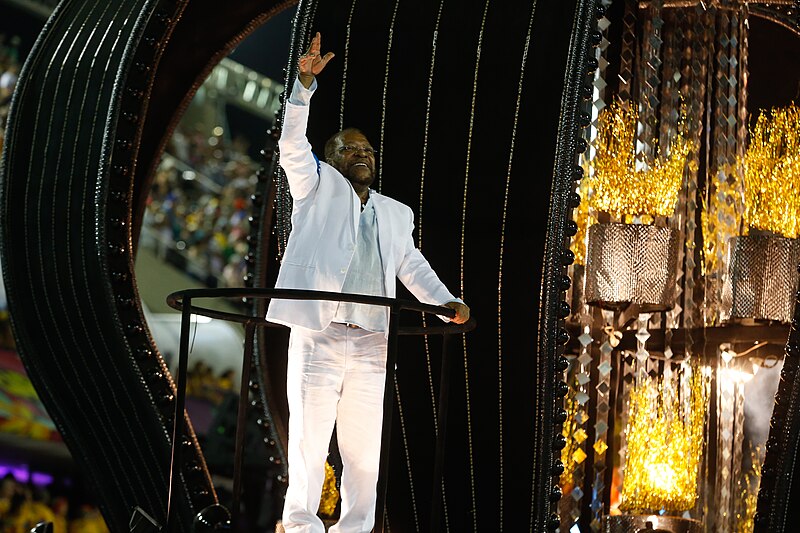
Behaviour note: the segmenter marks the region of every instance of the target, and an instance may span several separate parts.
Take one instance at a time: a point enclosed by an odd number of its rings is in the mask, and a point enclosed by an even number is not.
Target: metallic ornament
[[[591,504],[592,518],[590,525],[593,531],[598,531],[604,514],[608,511],[605,504],[605,484],[606,470],[610,465],[605,453],[609,436],[609,412],[613,413],[610,399],[611,381],[611,372],[602,373],[601,368],[611,368],[613,349],[618,344],[620,332],[614,331],[613,327],[603,327],[605,339],[596,354],[596,360],[598,371],[597,384],[593,385],[596,409],[594,419],[589,422],[594,428],[594,441],[592,445],[594,456],[592,475],[594,479]],[[604,310],[601,314],[606,318],[612,313]],[[612,317],[612,322],[604,322],[614,324]]]
[[[731,533],[735,531],[741,531],[738,513],[739,493],[743,479],[742,473],[744,434],[744,409],[745,393],[744,384],[752,375],[734,362],[730,345],[722,344],[719,348],[720,355],[716,373],[717,419],[716,489],[717,495],[713,512],[709,518],[713,519],[713,530],[722,533]]]
[[[749,318],[776,320],[786,323],[790,322],[793,314],[798,283],[798,274],[795,266],[800,264],[800,241],[774,235],[749,235],[730,238],[730,251],[729,268],[722,295],[722,319]]]
[[[636,122],[636,140],[635,147],[637,168],[647,168],[656,156],[657,146],[657,132],[658,120],[657,113],[660,103],[660,98],[662,62],[662,29],[664,24],[663,13],[663,0],[652,0],[647,8],[647,15],[644,22],[641,57],[639,64],[639,94],[638,103],[641,110]]]
[[[589,240],[585,294],[587,303],[608,309],[621,309],[632,303],[640,304],[642,311],[668,310],[674,306],[674,288],[678,254],[678,233],[675,229],[637,224],[603,223],[589,227]]]
[[[744,208],[742,170],[739,162],[744,151],[746,136],[745,120],[748,76],[747,71],[748,42],[745,23],[748,13],[746,2],[732,10],[717,9],[713,14],[716,28],[713,38],[714,54],[709,78],[713,75],[716,82],[714,92],[710,97],[710,156],[707,160],[707,183],[703,214],[705,294],[704,322],[708,325],[717,324],[720,318],[722,293],[727,273],[727,263],[729,238],[739,234],[739,225]]]

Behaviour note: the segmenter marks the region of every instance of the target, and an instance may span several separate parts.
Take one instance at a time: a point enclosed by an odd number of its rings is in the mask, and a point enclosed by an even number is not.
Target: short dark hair
[[[347,133],[352,133],[364,135],[362,131],[358,128],[348,127],[334,134],[325,142],[324,153],[326,161],[330,161],[334,157],[340,141],[340,138]]]

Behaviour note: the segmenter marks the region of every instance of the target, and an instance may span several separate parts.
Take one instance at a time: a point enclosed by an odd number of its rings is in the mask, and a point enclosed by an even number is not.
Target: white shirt
[[[342,289],[342,293],[361,294],[375,296],[385,296],[385,284],[379,246],[377,222],[371,197],[369,198],[361,213],[353,258],[347,272]],[[337,322],[357,325],[364,329],[375,332],[385,332],[385,310],[379,306],[346,302],[340,302],[333,321]]]

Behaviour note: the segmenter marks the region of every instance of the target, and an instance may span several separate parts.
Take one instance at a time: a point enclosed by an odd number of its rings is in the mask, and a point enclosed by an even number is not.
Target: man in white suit
[[[422,302],[448,306],[458,313],[453,321],[461,324],[469,319],[469,308],[447,290],[413,242],[413,214],[410,208],[369,188],[375,177],[375,152],[361,131],[350,128],[336,134],[326,143],[324,163],[315,156],[305,135],[311,97],[317,85],[316,77],[335,54],[320,55],[321,36],[317,32],[307,53],[299,58],[299,73],[287,103],[280,144],[280,163],[285,172],[293,199],[292,228],[275,287],[330,291],[394,297],[397,277]],[[287,394],[290,413],[288,454],[289,482],[283,512],[283,526],[288,533],[324,533],[323,524],[316,515],[324,479],[324,467],[334,422],[343,463],[341,520],[329,530],[334,533],[367,533],[373,529],[379,461],[388,328],[388,309],[380,307],[324,301],[274,300],[266,318],[291,327],[287,369]]]

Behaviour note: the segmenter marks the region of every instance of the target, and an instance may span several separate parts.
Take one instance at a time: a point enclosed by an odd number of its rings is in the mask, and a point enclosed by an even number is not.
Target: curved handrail
[[[200,288],[198,289],[186,289],[168,294],[166,301],[169,306],[179,311],[183,310],[183,303],[187,298],[192,300],[191,309],[194,314],[216,319],[240,323],[271,327],[285,327],[279,324],[267,321],[265,317],[215,310],[196,306],[192,301],[201,298],[248,298],[339,301],[388,307],[393,311],[406,310],[438,315],[454,318],[456,312],[451,308],[406,300],[384,297],[345,293],[299,289],[235,288]],[[451,324],[444,326],[413,327],[399,328],[398,335],[448,334],[467,332],[476,327],[476,321],[472,318],[464,324]]]
[[[240,398],[246,397],[249,383],[249,363],[253,354],[253,338],[256,327],[286,327],[267,321],[266,317],[214,310],[196,306],[193,300],[205,298],[247,298],[340,301],[388,307],[390,312],[387,345],[387,370],[384,393],[384,420],[377,492],[376,524],[382,524],[386,491],[386,478],[388,471],[388,448],[393,396],[390,392],[394,377],[398,335],[420,335],[443,334],[441,383],[438,416],[439,430],[436,438],[433,492],[434,510],[431,521],[436,524],[439,493],[443,474],[445,427],[449,389],[447,344],[450,335],[469,332],[478,325],[473,317],[463,324],[450,324],[443,326],[411,327],[403,328],[399,326],[398,313],[402,310],[415,311],[454,318],[457,313],[451,308],[392,298],[356,294],[298,289],[236,288],[201,288],[176,291],[167,296],[167,305],[182,312],[180,352],[176,385],[177,392],[173,432],[173,443],[170,470],[170,487],[167,506],[167,531],[171,531],[173,508],[170,504],[175,476],[175,465],[180,463],[180,446],[176,446],[177,436],[181,434],[183,419],[179,414],[183,412],[185,401],[186,374],[188,365],[188,343],[190,315],[194,314],[243,324],[245,328],[244,360],[241,379]],[[239,401],[235,453],[232,523],[237,523],[240,490],[246,402]]]

